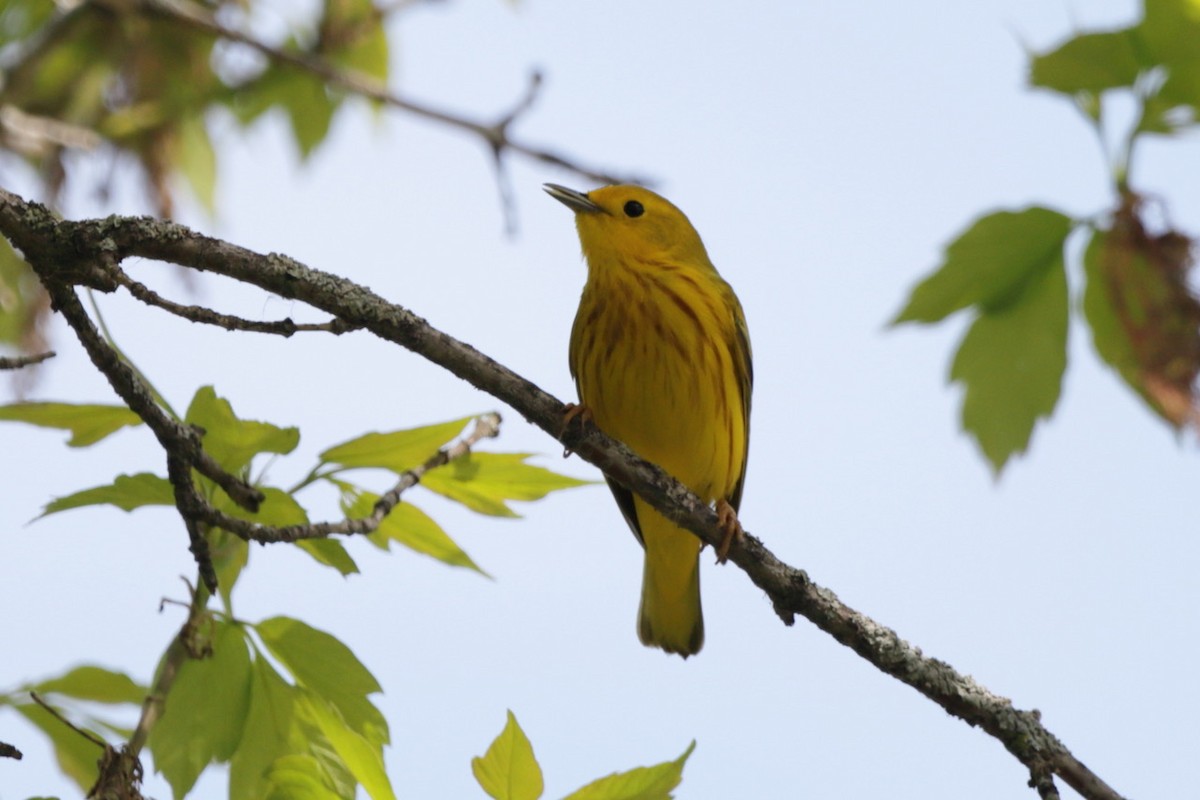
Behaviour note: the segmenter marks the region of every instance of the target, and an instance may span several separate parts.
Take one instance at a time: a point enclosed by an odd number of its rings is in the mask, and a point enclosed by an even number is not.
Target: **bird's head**
[[[585,257],[593,268],[599,264],[632,259],[645,264],[665,262],[711,268],[711,264],[699,235],[684,213],[666,199],[647,189],[633,185],[611,185],[583,193],[555,184],[544,184],[545,191],[575,212],[578,232]]]

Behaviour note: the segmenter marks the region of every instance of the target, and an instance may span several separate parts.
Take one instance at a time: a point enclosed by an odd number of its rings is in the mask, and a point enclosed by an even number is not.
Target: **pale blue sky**
[[[1088,130],[1065,101],[1025,89],[1023,43],[1046,48],[1073,29],[1126,22],[1131,1],[817,4],[573,3],[442,3],[408,13],[395,29],[395,82],[402,92],[470,113],[501,112],[519,95],[533,66],[547,75],[537,105],[515,132],[586,160],[658,178],[660,190],[689,214],[747,311],[756,356],[753,434],[742,521],[778,553],[859,609],[1023,707],[1038,707],[1047,726],[1115,788],[1132,797],[1181,797],[1191,789],[1200,696],[1194,677],[1200,592],[1195,496],[1200,467],[1194,436],[1176,438],[1095,360],[1086,330],[1072,327],[1069,371],[1057,415],[998,482],[957,425],[958,393],[943,384],[962,321],[927,330],[883,327],[950,236],[983,210],[1040,202],[1087,216],[1109,202],[1102,165]],[[873,668],[804,621],[785,629],[740,570],[703,563],[707,646],[688,662],[640,647],[634,631],[641,555],[604,488],[577,489],[523,509],[524,521],[490,521],[413,494],[496,580],[350,542],[364,574],[344,580],[289,551],[258,548],[234,598],[243,619],[291,614],[342,637],[386,688],[378,702],[394,729],[387,762],[398,794],[411,798],[482,797],[469,768],[514,710],[542,763],[550,799],[612,771],[673,758],[698,740],[677,796],[686,800],[743,797],[1035,798],[1022,767],[997,744]],[[573,399],[565,342],[584,275],[570,214],[539,190],[545,180],[592,189],[572,175],[512,160],[520,235],[506,238],[489,158],[477,142],[423,121],[362,113],[341,118],[328,144],[300,169],[276,120],[240,136],[224,118],[213,121],[223,146],[217,222],[189,213],[185,221],[252,248],[279,251],[366,284],[566,399]],[[146,678],[181,617],[158,600],[184,594],[178,575],[193,574],[183,529],[170,511],[81,510],[22,527],[49,497],[164,465],[147,431],[126,431],[94,449],[68,452],[55,433],[5,425],[2,461],[0,605],[7,610],[0,686],[54,673],[83,658]],[[301,426],[301,449],[271,469],[281,485],[300,477],[320,449],[361,432],[407,427],[499,407],[507,420],[497,448],[545,453],[540,463],[591,478],[597,473],[497,402],[418,358],[363,334],[272,339],[205,329],[145,311],[121,297],[102,300],[116,337],[175,404],[184,406],[197,386],[212,382],[242,416]],[[1195,140],[1147,146],[1139,186],[1168,196],[1176,223],[1200,230]],[[0,738],[24,749],[24,762],[0,762],[0,800],[70,790],[34,732],[0,714]],[[39,398],[110,402],[113,394],[62,329]],[[317,316],[263,293],[203,279],[198,300],[247,317]],[[111,207],[76,198],[71,215],[144,211],[129,190]],[[136,275],[181,297],[169,272],[147,264]],[[213,771],[193,796],[222,797],[226,777]],[[318,515],[333,515],[332,497],[312,497]],[[170,789],[152,776],[146,794],[166,798]]]

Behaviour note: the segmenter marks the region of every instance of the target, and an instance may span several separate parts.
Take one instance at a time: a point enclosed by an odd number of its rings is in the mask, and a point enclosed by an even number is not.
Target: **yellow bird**
[[[714,502],[726,536],[717,558],[722,561],[742,529],[737,518],[747,463],[752,368],[751,347],[743,310],[733,290],[716,271],[695,228],[678,208],[652,191],[632,185],[609,186],[586,193],[547,183],[544,190],[574,211],[588,275],[571,334],[569,360],[581,404],[568,412],[567,421],[579,413],[591,418],[599,428],[673,475],[708,504]],[[646,550],[638,628],[641,643],[686,657],[701,650],[704,634],[699,584],[700,539],[669,521],[626,488],[607,480],[627,523]]]

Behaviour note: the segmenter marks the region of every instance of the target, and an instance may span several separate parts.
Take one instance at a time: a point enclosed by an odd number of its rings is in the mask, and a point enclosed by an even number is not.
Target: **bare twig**
[[[508,404],[562,444],[640,496],[670,519],[715,547],[723,540],[716,513],[677,481],[591,425],[562,427],[564,404],[535,385],[466,344],[435,329],[418,316],[345,279],[310,268],[290,258],[275,254],[265,255],[191,231],[182,225],[143,218],[119,218],[78,222],[58,221],[44,208],[0,189],[0,230],[20,246],[43,281],[79,280],[113,283],[104,266],[135,255],[224,275],[308,304],[416,352]],[[790,626],[798,613],[885,673],[914,688],[952,714],[993,736],[1040,780],[1052,772],[1089,800],[1120,800],[1120,795],[1080,762],[1042,723],[1038,711],[1021,710],[944,662],[929,657],[888,628],[842,603],[833,592],[812,582],[805,572],[783,563],[755,537],[748,534],[728,555],[771,599],[776,613]],[[76,258],[95,257],[95,270],[29,256],[30,251],[57,252],[63,241],[71,243]]]
[[[399,110],[469,132],[483,139],[493,151],[514,152],[534,160],[573,172],[590,180],[606,184],[647,182],[635,176],[619,176],[604,170],[583,165],[570,157],[508,137],[508,126],[533,102],[529,94],[495,124],[486,124],[401,96],[376,79],[360,72],[334,65],[326,59],[312,54],[287,50],[266,43],[251,35],[222,24],[206,9],[188,0],[129,0],[149,12],[253,49],[275,62],[301,69],[321,79],[330,85]]]
[[[126,288],[133,297],[143,302],[193,322],[213,325],[232,331],[244,331],[275,334],[288,337],[298,332],[326,332],[338,335],[355,330],[356,326],[349,325],[335,318],[325,323],[296,323],[289,318],[275,321],[256,321],[217,312],[202,306],[178,304],[161,296],[141,283],[133,279],[120,269],[117,273],[117,282]]]
[[[512,109],[491,126],[488,139],[491,149],[497,185],[506,225],[506,232],[511,236],[517,232],[517,217],[515,196],[504,159],[505,145],[508,140],[508,128],[521,115],[532,108],[542,84],[541,72],[533,71],[530,76],[525,94]]]
[[[42,353],[30,356],[10,357],[0,357],[0,370],[13,370],[40,363],[57,355],[52,351]]]
[[[53,716],[60,722],[71,729],[78,734],[92,743],[102,748],[108,748],[110,744],[90,731],[80,728],[64,716],[55,708],[48,703],[36,691],[30,691],[31,698],[40,706]]]

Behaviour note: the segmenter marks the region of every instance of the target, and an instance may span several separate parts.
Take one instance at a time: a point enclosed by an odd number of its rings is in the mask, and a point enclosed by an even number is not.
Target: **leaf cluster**
[[[1116,204],[1108,212],[1087,219],[1044,206],[982,214],[946,246],[942,263],[915,287],[893,323],[935,323],[961,311],[973,318],[952,362],[949,379],[963,385],[962,424],[998,474],[1011,457],[1026,451],[1038,420],[1049,418],[1056,408],[1067,363],[1067,339],[1072,308],[1068,282],[1069,236],[1077,230],[1084,240],[1076,277],[1084,286],[1076,313],[1091,332],[1096,352],[1157,415],[1175,428],[1198,422],[1196,380],[1200,370],[1200,306],[1189,286],[1194,241],[1168,225],[1156,231],[1147,218],[1147,202],[1129,183],[1135,147],[1147,134],[1175,136],[1195,126],[1200,119],[1200,14],[1189,0],[1146,0],[1142,20],[1116,31],[1082,33],[1043,53],[1030,56],[1030,83],[1069,97],[1086,117],[1104,148],[1114,138],[1122,142],[1116,152],[1106,154]],[[1132,98],[1138,111],[1122,137],[1112,135],[1112,123],[1105,113],[1109,100],[1118,93]]]
[[[166,777],[177,799],[185,796],[209,764],[230,764],[230,798],[353,798],[359,785],[373,798],[394,797],[383,763],[383,748],[389,741],[387,722],[369,698],[382,687],[345,644],[297,619],[276,617],[251,624],[233,617],[232,591],[249,563],[248,542],[221,530],[206,530],[225,612],[208,611],[204,588],[193,590],[192,618],[164,655],[150,688],[122,674],[94,666],[81,666],[57,678],[23,686],[0,698],[50,737],[61,769],[85,789],[98,781],[99,742],[111,736],[129,740],[134,731],[88,709],[98,703],[116,706],[162,702],[161,714],[141,719],[156,769]],[[206,499],[229,514],[269,525],[307,525],[310,516],[296,494],[322,482],[338,490],[347,516],[367,514],[379,497],[347,476],[354,470],[384,470],[399,475],[417,467],[462,432],[470,417],[406,430],[366,434],[326,449],[304,479],[288,490],[268,484],[266,469],[254,470],[256,457],[289,455],[300,442],[298,428],[239,418],[230,403],[209,386],[194,394],[183,420],[203,432],[203,447],[226,471],[250,477],[265,498],[257,513],[246,512],[205,476],[194,476]],[[474,452],[425,474],[426,489],[487,516],[517,516],[509,503],[542,499],[549,493],[587,483],[528,463],[529,454]],[[71,447],[89,447],[142,420],[125,406],[58,403],[21,403],[0,407],[0,419],[68,431]],[[384,551],[394,542],[449,565],[484,572],[429,514],[405,501],[367,539]],[[67,494],[48,503],[40,516],[105,504],[125,510],[176,504],[169,478],[149,472],[119,475],[110,483]],[[347,576],[360,570],[342,541],[319,537],[293,543],[319,563]],[[62,715],[93,736],[82,736],[31,699],[30,691],[45,694],[67,705]]]

